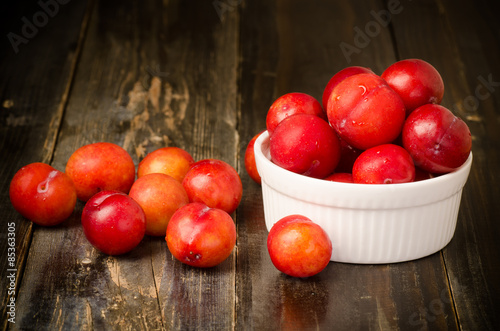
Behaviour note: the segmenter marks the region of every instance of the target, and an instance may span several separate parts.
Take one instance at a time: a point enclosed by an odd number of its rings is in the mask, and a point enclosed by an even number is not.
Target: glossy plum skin
[[[316,178],[323,178],[332,173],[339,161],[340,157],[340,142],[335,132],[327,122],[317,116],[304,114],[297,114],[284,119],[270,137],[270,152],[272,162],[283,168],[296,173]]]
[[[399,94],[405,104],[407,116],[415,109],[425,104],[432,103],[437,104],[441,103],[444,93],[444,84],[441,75],[432,65],[425,61],[420,59],[405,59],[397,62],[388,67],[380,76],[387,82],[389,86]]]
[[[266,127],[270,136],[281,121],[290,116],[296,114],[308,114],[317,116],[325,120],[327,120],[326,114],[321,105],[315,98],[307,94],[298,92],[294,92],[283,95],[274,101],[267,113],[266,120]]]
[[[281,219],[273,225],[268,235],[267,244],[268,251],[272,262],[277,269],[286,274],[293,277],[309,277],[317,274],[323,270],[328,264],[332,255],[332,244],[330,239],[326,232],[317,224],[313,222],[307,217],[300,215],[290,215]]]
[[[245,151],[244,162],[245,168],[247,173],[253,181],[260,185],[261,183],[261,179],[260,175],[257,170],[255,158],[254,148],[255,142],[260,135],[261,135],[263,131],[261,131],[261,132],[255,135],[250,141],[247,146]]]
[[[415,167],[412,159],[410,155],[403,147],[392,144],[384,144],[369,149],[363,152],[358,158],[354,164],[353,169],[353,179],[355,183],[372,184],[389,184],[413,182],[415,178]]]
[[[10,200],[12,205],[22,216],[39,225],[46,226],[53,226],[59,224],[68,218],[72,213],[76,204],[76,191],[72,181],[66,174],[58,170],[47,164],[38,162],[29,164],[18,170],[12,179],[10,184],[9,191]]]
[[[435,177],[435,175],[418,167],[415,167],[415,178],[414,182],[419,181],[430,179]]]
[[[344,173],[352,173],[352,168],[354,163],[357,158],[363,151],[348,145],[344,140],[340,139],[340,160],[336,168],[335,167],[335,172]]]
[[[120,255],[129,252],[139,244],[145,235],[146,225],[146,217],[142,209],[138,203],[126,194],[118,191],[101,191],[88,200],[83,210],[81,220],[84,233],[87,239],[95,248],[108,255]]]
[[[348,77],[354,75],[362,73],[375,73],[371,69],[359,66],[351,66],[343,69],[339,71],[333,76],[331,78],[327,84],[323,92],[322,98],[322,102],[323,108],[326,111],[328,105],[328,101],[331,93],[335,86],[343,80]]]
[[[234,222],[229,214],[222,210],[217,208],[210,208],[201,203],[190,203],[176,210],[168,225],[165,238],[168,247],[173,256],[183,263],[196,267],[204,268],[213,267],[221,263],[229,257],[235,247],[236,239],[236,228]]]
[[[200,202],[205,204],[211,208],[218,208],[223,210],[230,214],[235,211],[241,201],[243,189],[241,180],[238,174],[234,168],[225,162],[217,159],[204,159],[194,163],[186,175],[182,183],[188,195],[190,202]]]
[[[392,90],[382,78],[374,74],[362,73],[348,77],[339,83],[333,90],[330,96],[327,111],[329,122],[343,140],[351,146],[363,150],[379,145],[391,142],[397,138],[401,131],[405,118],[406,112],[403,102],[397,93]]]
[[[337,182],[352,183],[354,183],[353,177],[351,173],[344,173],[338,172],[340,173],[335,173],[325,178],[325,180]]]
[[[124,193],[128,193],[135,179],[135,166],[133,160],[126,150],[116,144],[105,142],[100,142],[83,146],[77,149],[70,157],[66,165],[66,172],[73,181],[76,189],[78,199],[82,201],[88,201],[92,196],[100,191],[111,190],[116,190]]]
[[[133,184],[129,194],[142,208],[146,216],[146,235],[155,236],[165,236],[168,223],[170,219],[177,209],[189,203],[189,198],[184,188],[180,182],[171,176],[161,173],[151,173],[138,178]]]
[[[414,161],[415,165],[430,173],[439,174],[450,172],[459,167],[466,161],[469,156],[472,145],[472,139],[470,131],[467,124],[445,107],[433,104],[428,104],[418,108],[411,113],[407,119],[404,126],[402,136],[403,146],[408,150]]]
[[[155,150],[144,157],[138,166],[137,176],[138,178],[151,173],[162,173],[171,176],[181,183],[194,161],[193,157],[185,150],[177,147],[164,147]]]

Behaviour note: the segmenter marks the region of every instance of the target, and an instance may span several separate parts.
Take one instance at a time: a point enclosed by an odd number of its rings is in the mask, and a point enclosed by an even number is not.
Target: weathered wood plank
[[[68,4],[25,45],[21,45],[19,54],[0,51],[0,104],[0,151],[10,159],[1,163],[3,196],[0,202],[6,220],[16,222],[17,268],[24,274],[16,303],[17,320],[12,329],[274,329],[499,329],[498,271],[499,251],[497,241],[500,192],[498,186],[499,142],[498,117],[500,69],[498,61],[500,29],[494,15],[499,5],[487,0],[471,3],[443,0],[386,2],[374,0],[347,2],[170,1],[166,2],[101,1],[95,4],[74,84],[70,85],[77,52],[78,33],[86,5],[81,2]],[[243,153],[250,138],[265,127],[265,115],[274,98],[289,91],[302,91],[321,99],[322,89],[332,74],[348,65],[366,65],[379,73],[396,59],[417,56],[434,64],[443,75],[446,87],[444,104],[466,119],[474,135],[474,166],[463,196],[456,235],[444,251],[414,262],[382,265],[356,265],[332,263],[322,273],[309,279],[296,279],[280,274],[273,266],[268,256],[260,187],[245,174]],[[84,144],[104,140],[125,146],[137,163],[145,154],[161,146],[174,145],[187,149],[197,159],[216,156],[238,168],[244,184],[244,199],[234,215],[238,230],[237,250],[228,260],[214,269],[195,269],[177,262],[168,251],[163,238],[146,238],[133,252],[119,257],[106,257],[87,244],[80,227],[81,202],[68,222],[50,229],[34,227],[33,240],[31,226],[11,209],[7,194],[8,183],[17,168],[31,161],[46,161],[63,170],[71,151]],[[20,28],[18,17],[33,15],[39,7],[19,8],[9,3],[8,12],[15,16],[7,31]],[[6,287],[1,287],[2,312],[5,317]],[[0,259],[2,278],[7,274],[6,260]],[[6,252],[6,234],[2,229],[0,245]],[[1,47],[10,51],[12,46],[6,42]],[[390,19],[382,15],[391,9]],[[58,41],[48,48],[49,39]]]
[[[494,239],[500,234],[497,220],[500,213],[497,202],[500,196],[498,186],[489,184],[496,180],[490,171],[499,160],[499,142],[497,106],[500,99],[494,92],[481,85],[481,81],[493,77],[500,77],[500,69],[497,61],[499,50],[497,41],[488,23],[478,11],[475,5],[466,1],[452,2],[439,0],[426,2],[411,12],[405,13],[395,19],[395,32],[399,50],[402,57],[422,57],[435,65],[442,74],[445,85],[445,97],[442,104],[449,108],[467,122],[473,136],[473,144],[474,162],[468,182],[464,190],[456,232],[453,241],[442,251],[458,319],[461,328],[467,330],[492,330],[498,328],[500,322],[496,313],[500,306],[497,288],[499,252],[498,241]],[[472,305],[477,309],[469,309]],[[424,19],[427,24],[421,24]]]
[[[295,279],[279,273],[270,262],[266,246],[267,231],[265,227],[261,201],[255,201],[256,197],[261,198],[260,187],[245,176],[247,201],[239,210],[239,238],[237,284],[238,303],[237,308],[237,327],[244,329],[272,330],[281,328],[316,329],[406,329],[422,327],[452,329],[458,329],[444,266],[440,253],[413,262],[383,265],[356,265],[332,263],[321,273],[309,279]],[[393,17],[401,13],[402,8],[384,7],[379,2],[320,3],[315,1],[307,3],[281,2],[261,4],[247,3],[242,11],[242,73],[241,77],[242,123],[249,123],[240,130],[247,141],[265,125],[265,115],[272,101],[281,94],[296,91],[308,93],[320,99],[328,79],[337,71],[349,65],[360,65],[372,68],[375,72],[380,73],[397,58],[390,22]],[[385,26],[378,22],[376,16],[390,10],[395,11]],[[270,47],[276,49],[277,58],[269,52]],[[240,161],[245,150],[240,149]],[[367,35],[365,39],[359,36],[363,33]]]
[[[168,25],[163,53],[163,61],[173,73],[173,77],[168,76],[167,81],[184,87],[189,96],[185,118],[180,127],[174,127],[177,136],[182,137],[187,149],[197,159],[212,157],[224,160],[240,171],[237,161],[238,131],[237,100],[239,11],[229,10],[219,17],[217,9],[212,2],[200,1],[186,3],[181,0],[175,7],[171,6],[170,14],[173,20]],[[217,267],[206,269],[197,269],[181,264],[162,248],[161,257],[153,260],[156,281],[159,291],[158,299],[162,308],[162,315],[167,329],[232,329],[236,317],[234,312],[235,300],[235,253]],[[179,113],[179,109],[174,108],[174,113]]]
[[[96,3],[56,149],[53,163],[62,168],[72,152],[82,145],[99,141],[110,141],[123,146],[131,153],[136,163],[148,152],[168,144],[186,148],[196,160],[213,156],[237,166],[236,147],[238,143],[236,103],[238,12],[230,13],[222,24],[212,4],[203,1],[191,2],[182,1],[137,3],[132,1],[104,1]],[[55,229],[37,229],[34,235],[19,300],[23,307],[18,327],[61,329],[158,329],[231,328],[234,322],[235,259],[233,255],[218,267],[204,270],[187,267],[172,258],[163,238],[147,238],[131,253],[116,257],[105,256],[91,247],[80,228],[78,219],[84,204],[80,203],[72,218],[65,224]],[[45,300],[33,300],[41,296]]]
[[[276,26],[276,5],[274,1],[249,1],[244,3],[237,9],[241,11],[240,56],[241,57],[239,86],[241,123],[239,130],[241,138],[240,145],[240,159],[241,177],[244,189],[241,203],[237,211],[238,221],[237,225],[238,239],[238,246],[236,280],[236,330],[245,330],[270,329],[279,325],[272,315],[274,308],[269,298],[254,294],[268,290],[264,286],[270,282],[274,270],[270,267],[266,244],[267,230],[264,221],[264,217],[261,187],[248,176],[244,167],[244,158],[247,145],[254,135],[266,128],[265,117],[270,105],[276,97],[276,90],[277,68],[281,50],[278,46],[278,32]]]
[[[500,161],[500,137],[498,115],[500,100],[500,64],[498,60],[500,49],[498,38],[500,31],[499,21],[491,16],[499,11],[499,2],[490,1],[466,2],[437,1],[441,11],[445,13],[449,31],[453,34],[453,39],[461,64],[455,69],[459,74],[464,88],[459,86],[458,98],[450,101],[448,105],[466,121],[470,127],[474,139],[473,144],[474,162],[468,183],[464,191],[459,222],[454,239],[444,251],[444,255],[459,321],[463,330],[495,330],[500,328],[500,320],[497,313],[500,309],[500,288],[497,280],[500,276],[498,264],[500,260],[500,245],[497,239],[500,234],[498,220],[500,216],[498,176],[496,170]],[[453,88],[455,80],[449,83]]]
[[[0,153],[2,160],[0,167],[0,208],[3,220],[0,232],[0,251],[3,252],[0,261],[0,274],[2,285],[0,289],[0,328],[5,329],[8,324],[8,311],[18,312],[19,304],[7,308],[8,299],[17,297],[33,230],[32,223],[22,218],[10,205],[8,187],[15,172],[24,165],[33,162],[50,162],[64,111],[79,51],[80,33],[84,30],[87,1],[80,1],[65,5],[52,6],[48,15],[38,3],[6,3],[1,14],[2,28],[0,49]],[[9,261],[7,254],[12,253],[7,238],[10,228],[14,228],[15,242],[15,261]],[[43,19],[31,28],[35,16]]]

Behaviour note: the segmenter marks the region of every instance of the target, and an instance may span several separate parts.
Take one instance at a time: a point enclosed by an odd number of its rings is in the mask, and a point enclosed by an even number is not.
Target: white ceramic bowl
[[[392,263],[413,260],[435,253],[447,245],[452,238],[455,230],[463,186],[467,181],[472,161],[472,152],[465,164],[454,172],[430,179],[411,183],[374,185],[333,182],[308,177],[285,170],[270,161],[269,144],[269,136],[266,130],[256,141],[254,147],[257,168],[262,180],[262,190],[265,220],[268,231],[281,218],[288,215],[299,214],[306,216],[321,226],[329,235],[333,246],[332,261],[351,263]]]

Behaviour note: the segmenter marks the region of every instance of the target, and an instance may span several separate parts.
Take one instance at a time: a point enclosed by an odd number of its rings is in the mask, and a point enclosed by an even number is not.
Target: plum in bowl
[[[257,168],[262,180],[262,190],[265,221],[268,230],[279,220],[287,215],[298,214],[306,216],[321,226],[329,235],[333,248],[331,261],[348,263],[371,264],[403,262],[425,257],[442,249],[448,244],[454,235],[463,188],[467,180],[472,162],[472,152],[464,164],[452,172],[434,178],[408,183],[374,185],[334,182],[305,176],[283,169],[272,162],[269,150],[269,135],[266,130],[255,142],[254,149]]]

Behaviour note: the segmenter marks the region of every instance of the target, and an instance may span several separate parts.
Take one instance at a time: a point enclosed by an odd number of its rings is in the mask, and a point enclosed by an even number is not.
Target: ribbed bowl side
[[[256,141],[254,147],[257,168],[262,179],[262,190],[266,225],[269,231],[273,224],[285,216],[296,214],[304,215],[320,225],[329,234],[333,246],[332,261],[351,263],[393,263],[417,259],[435,253],[447,245],[454,235],[462,191],[468,177],[472,162],[472,152],[464,164],[453,172],[427,180],[409,183],[386,185],[372,185],[331,182],[299,175],[281,168],[270,160],[268,132],[264,132]]]
[[[332,261],[350,263],[394,263],[417,259],[435,253],[447,245],[453,236],[456,224],[461,196],[461,190],[448,198],[434,203],[409,208],[381,209],[362,209],[340,208],[305,202],[295,199],[272,188],[263,181],[262,186],[266,225],[269,231],[273,224],[283,217],[294,214],[304,215],[320,225],[329,234],[333,247]]]

